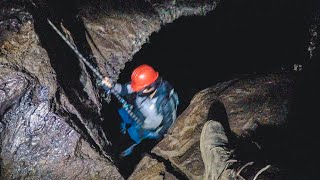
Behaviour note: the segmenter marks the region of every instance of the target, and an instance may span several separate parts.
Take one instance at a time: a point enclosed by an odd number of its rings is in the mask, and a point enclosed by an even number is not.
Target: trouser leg
[[[231,153],[227,148],[228,144],[228,139],[226,135],[223,127],[220,123],[216,121],[211,120],[207,121],[203,127],[200,138],[200,149],[202,158],[205,165],[205,170],[204,179],[210,179],[214,180],[221,179],[232,179],[232,174],[227,177],[224,172],[231,163],[232,165],[232,161],[230,161]]]

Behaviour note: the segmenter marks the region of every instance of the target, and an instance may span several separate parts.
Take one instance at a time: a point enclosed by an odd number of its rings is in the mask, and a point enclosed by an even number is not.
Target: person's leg
[[[210,179],[214,180],[221,179],[234,179],[235,172],[227,168],[236,161],[230,160],[232,153],[226,148],[228,144],[228,139],[224,131],[223,127],[220,123],[216,121],[210,120],[205,123],[202,130],[200,138],[200,149],[202,158],[205,165],[205,170],[204,179]],[[225,172],[226,170],[229,172]]]
[[[139,145],[135,143],[131,145],[126,149],[122,152],[121,152],[120,156],[123,157],[127,156],[131,154],[132,154],[133,150],[136,145]]]
[[[228,139],[225,133],[223,126],[217,121],[209,120],[204,125],[201,133],[200,140],[200,148],[201,154],[205,167],[204,180],[224,180],[247,179],[251,179],[256,180],[259,175],[260,179],[263,173],[268,175],[263,179],[273,179],[271,180],[279,179],[283,179],[282,175],[276,169],[270,170],[272,166],[264,164],[260,165],[252,161],[250,162],[239,162],[236,160],[232,160],[233,156],[232,152],[228,147]],[[245,179],[241,174],[244,170],[245,168],[247,173],[243,173],[246,177]],[[271,170],[269,172],[266,171]]]
[[[128,134],[130,137],[133,143],[125,150],[120,154],[122,157],[127,156],[131,154],[135,146],[139,144],[144,138],[143,133],[145,132],[138,126],[130,126],[132,127],[128,128]]]
[[[133,121],[131,117],[128,113],[124,108],[120,108],[118,111],[119,114],[123,122],[123,123],[128,124],[134,123],[133,122]]]
[[[121,125],[121,134],[123,134],[122,138],[120,138],[121,143],[120,141],[118,144],[118,152],[122,152],[120,154],[121,157],[127,156],[131,154],[134,147],[141,141],[138,135],[137,130],[135,126],[131,126],[131,127],[127,129],[126,126],[129,125],[133,125],[134,122],[130,116],[124,108],[120,108],[118,111],[119,114],[122,120]],[[123,148],[124,144],[126,149],[123,151],[121,151],[125,148]]]

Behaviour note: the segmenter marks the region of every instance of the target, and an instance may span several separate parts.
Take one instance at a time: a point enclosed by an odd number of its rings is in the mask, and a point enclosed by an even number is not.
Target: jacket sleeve
[[[115,83],[112,88],[121,96],[126,96],[133,93],[133,91],[131,87],[130,83],[127,83],[123,85],[119,83]],[[103,89],[107,92],[110,90],[106,85],[102,85]]]

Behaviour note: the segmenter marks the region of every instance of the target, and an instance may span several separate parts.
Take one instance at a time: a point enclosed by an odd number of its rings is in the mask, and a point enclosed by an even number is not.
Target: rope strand
[[[66,43],[75,53],[93,72],[99,79],[101,81],[104,79],[100,72],[89,63],[78,50],[75,45],[72,44],[57,28],[48,18],[47,20],[50,25],[57,33]],[[131,110],[128,105],[127,101],[120,96],[115,90],[111,88],[110,91],[117,99],[122,105],[122,106],[133,119],[135,121],[139,124],[143,123],[142,122]]]

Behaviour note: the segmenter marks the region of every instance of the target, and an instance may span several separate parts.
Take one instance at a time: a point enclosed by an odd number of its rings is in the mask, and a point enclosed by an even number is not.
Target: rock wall
[[[0,78],[0,90],[1,146],[1,179],[103,179],[123,179],[116,168],[111,161],[97,151],[88,141],[88,137],[72,125],[73,117],[63,112],[64,108],[72,106],[68,101],[63,91],[59,91],[59,86],[56,79],[56,73],[50,64],[50,60],[46,51],[41,45],[34,28],[32,15],[22,7],[8,4],[8,6],[1,6],[0,13],[1,11],[0,25],[1,33]],[[60,99],[66,99],[61,103]]]

